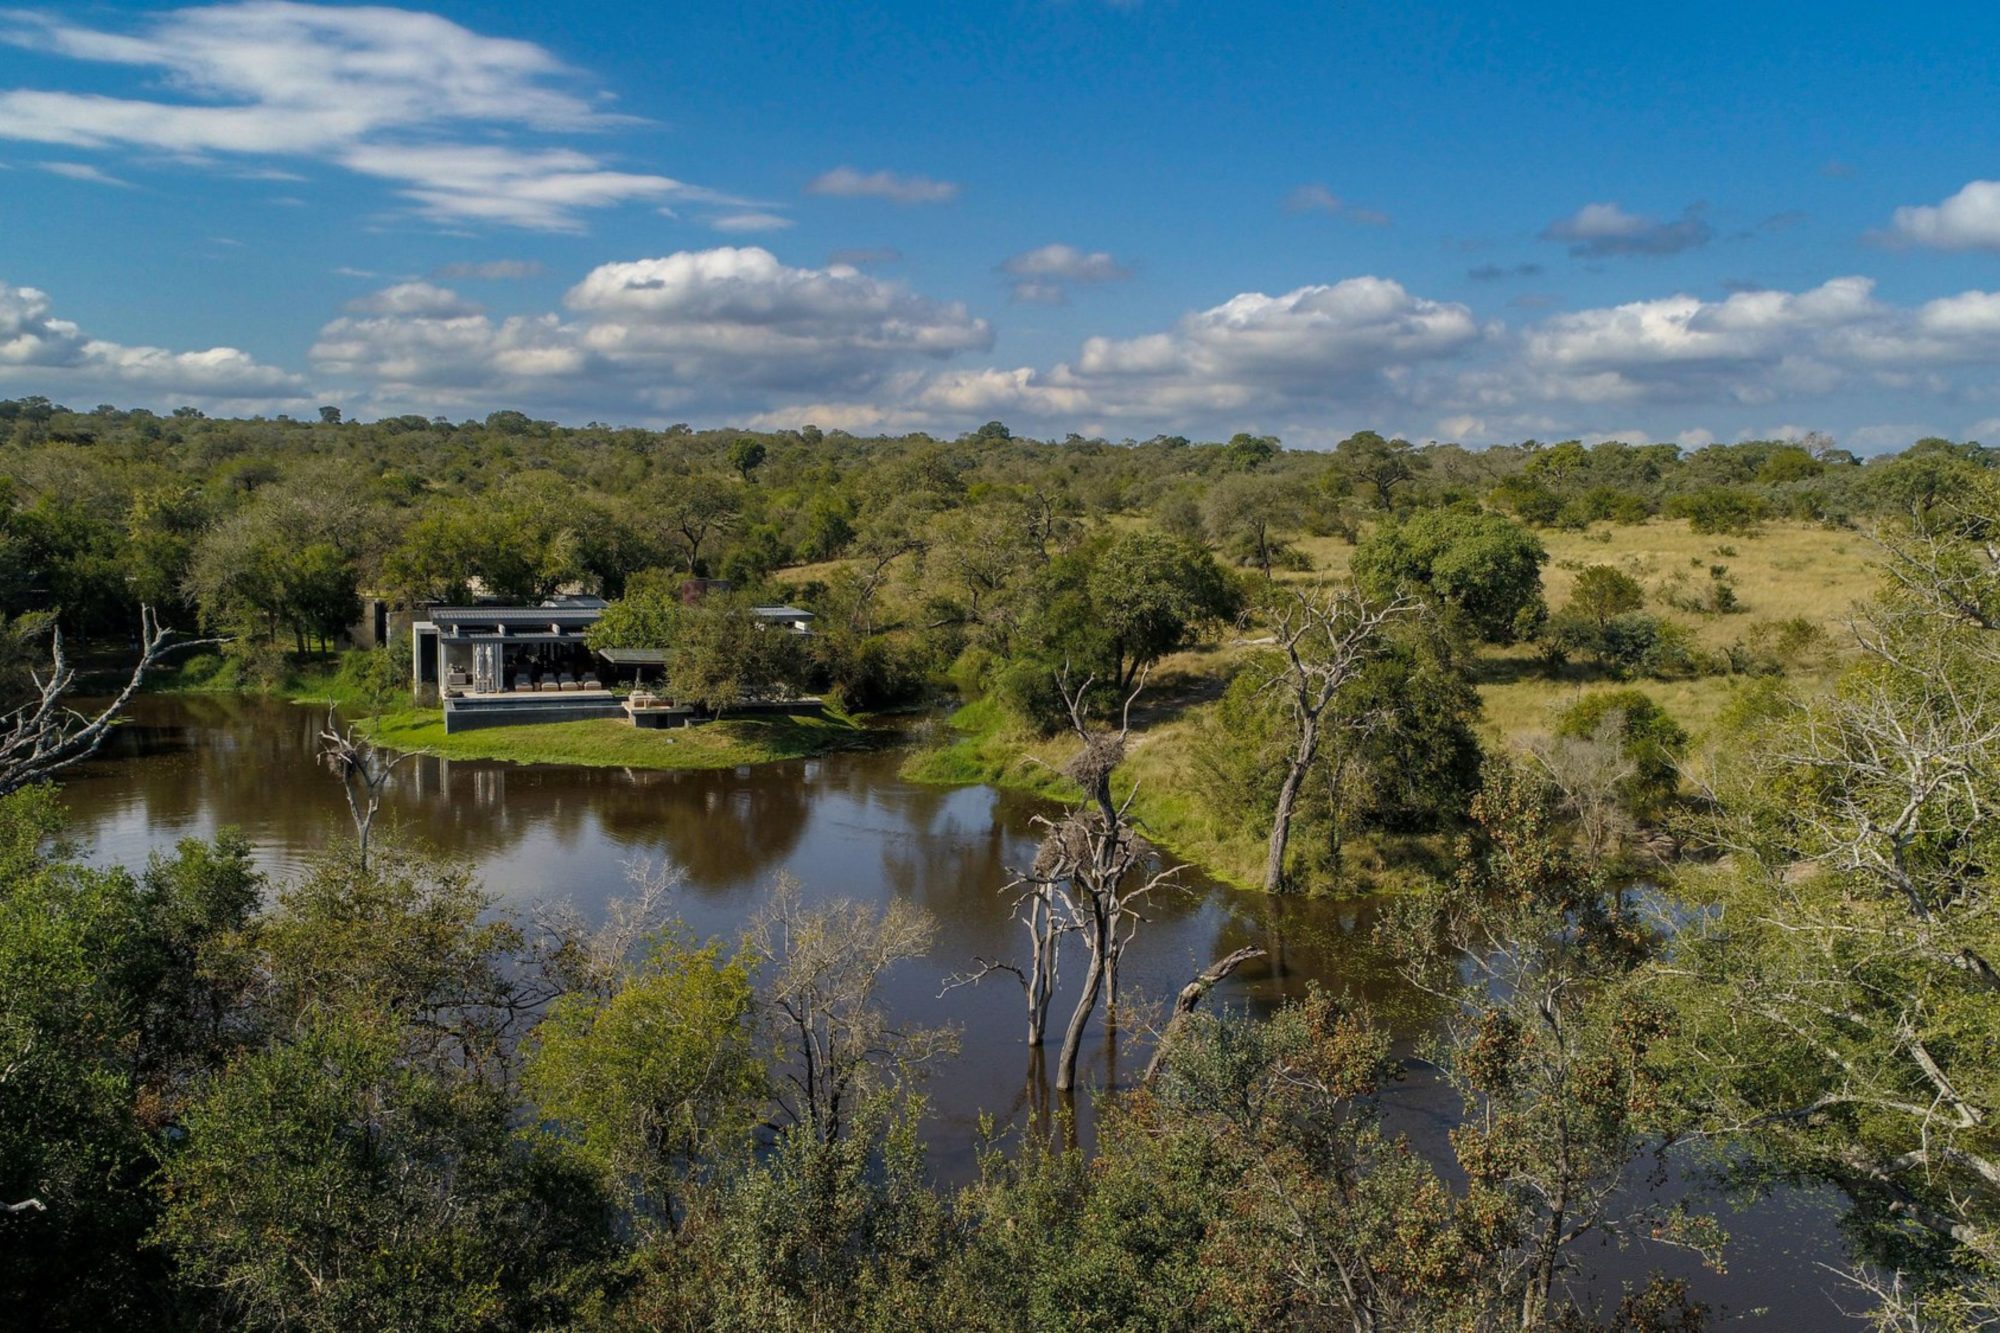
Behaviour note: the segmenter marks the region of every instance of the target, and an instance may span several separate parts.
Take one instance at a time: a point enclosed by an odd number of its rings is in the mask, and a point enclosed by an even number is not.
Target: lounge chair
[[[534,687],[531,675],[525,671],[516,674],[513,687],[516,692],[527,692],[532,691]]]
[[[598,690],[602,688],[599,678],[593,673],[585,673],[580,680],[581,689],[592,690]]]
[[[564,691],[574,691],[578,689],[577,681],[571,673],[563,672],[559,678],[559,688]]]
[[[538,689],[543,692],[553,692],[559,689],[559,684],[557,678],[551,674],[543,676],[539,683]]]

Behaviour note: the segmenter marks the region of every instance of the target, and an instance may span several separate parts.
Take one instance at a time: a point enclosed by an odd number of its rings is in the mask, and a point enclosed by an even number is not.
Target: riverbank
[[[1114,776],[1114,792],[1122,799],[1132,797],[1131,811],[1143,836],[1166,854],[1236,888],[1260,891],[1267,844],[1255,831],[1217,816],[1203,790],[1204,779],[1189,759],[1191,714],[1133,732],[1126,762]],[[986,785],[1062,802],[1079,801],[1084,793],[1060,772],[1079,744],[1070,736],[1038,737],[1010,722],[998,701],[988,697],[964,705],[948,719],[953,738],[912,754],[899,771],[906,780],[944,786]],[[1363,832],[1348,839],[1341,882],[1312,886],[1313,896],[1356,897],[1408,890],[1440,869],[1441,840],[1435,838],[1382,836]]]
[[[662,770],[735,768],[876,747],[881,736],[845,715],[732,717],[684,728],[640,729],[616,718],[502,727],[447,734],[438,709],[412,709],[362,719],[356,728],[381,747],[454,759]]]
[[[264,697],[301,705],[339,708],[366,736],[384,748],[452,759],[663,770],[727,769],[876,747],[882,735],[836,709],[819,716],[749,716],[672,729],[639,729],[618,718],[489,728],[447,735],[440,709],[410,707],[403,689],[394,691],[395,704],[385,705],[383,688],[370,675],[367,653],[293,666],[265,683],[246,679],[237,660],[205,653],[159,675],[148,690],[168,695],[227,695]]]

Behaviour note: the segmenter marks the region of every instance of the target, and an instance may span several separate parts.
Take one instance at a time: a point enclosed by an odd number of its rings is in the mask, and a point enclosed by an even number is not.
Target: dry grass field
[[[1655,520],[1646,524],[1540,534],[1551,555],[1543,577],[1550,608],[1561,609],[1582,569],[1604,563],[1629,573],[1645,589],[1647,611],[1685,626],[1700,649],[1715,654],[1732,645],[1771,645],[1788,626],[1795,642],[1785,661],[1788,681],[1810,691],[1830,680],[1845,657],[1845,618],[1879,586],[1871,546],[1861,534],[1793,523],[1768,523],[1753,535],[1720,537],[1692,534],[1683,520]],[[1261,868],[1261,831],[1230,826],[1215,815],[1193,736],[1233,671],[1255,648],[1256,630],[1231,630],[1218,640],[1156,663],[1137,717],[1138,734],[1120,780],[1140,787],[1135,809],[1149,835],[1179,856],[1237,884],[1252,885]],[[1581,663],[1550,673],[1530,645],[1483,649],[1475,669],[1483,708],[1481,728],[1493,744],[1518,746],[1553,729],[1557,714],[1591,691],[1632,688],[1649,694],[1689,731],[1696,749],[1729,743],[1716,724],[1731,702],[1759,677],[1718,674],[1681,679],[1616,681]],[[958,741],[913,757],[909,776],[939,782],[989,782],[1058,797],[1073,795],[1055,773],[1074,744],[1066,738],[1041,739],[1019,733],[989,699],[961,710]],[[1350,845],[1351,890],[1399,885],[1437,849],[1414,842],[1389,846],[1364,836]],[[1342,578],[1355,548],[1338,538],[1307,538],[1296,543],[1314,567],[1279,575],[1290,582]],[[1727,615],[1675,606],[1710,588],[1712,566],[1723,566],[1738,603]],[[829,566],[787,571],[787,578],[823,577]],[[1799,648],[1801,619],[1813,627]]]
[[[1589,531],[1540,533],[1551,558],[1544,570],[1544,593],[1552,610],[1564,606],[1579,572],[1592,565],[1609,565],[1634,577],[1646,589],[1648,611],[1687,626],[1702,648],[1716,652],[1732,644],[1768,641],[1785,622],[1802,618],[1817,626],[1824,638],[1790,665],[1793,680],[1809,687],[1828,677],[1844,652],[1846,617],[1879,586],[1871,545],[1865,535],[1801,523],[1766,523],[1751,535],[1713,536],[1692,533],[1685,521],[1657,519],[1641,525],[1594,525]],[[1654,697],[1701,742],[1745,681],[1742,677],[1708,676],[1695,679],[1611,684],[1575,668],[1552,679],[1540,669],[1530,648],[1489,649],[1482,660],[1480,690],[1485,707],[1484,728],[1494,738],[1517,742],[1550,729],[1554,715],[1592,689],[1633,687]],[[1739,602],[1733,613],[1717,614],[1677,610],[1668,599],[1677,589],[1690,595],[1708,587],[1712,566],[1722,566]],[[1296,544],[1313,560],[1313,572],[1287,574],[1290,579],[1337,578],[1346,573],[1354,548],[1338,538],[1308,538]]]

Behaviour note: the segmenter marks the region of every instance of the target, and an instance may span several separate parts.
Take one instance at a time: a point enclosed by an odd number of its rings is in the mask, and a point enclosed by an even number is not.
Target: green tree
[[[716,943],[696,947],[664,931],[608,995],[574,993],[558,998],[537,1028],[524,1073],[524,1090],[573,1145],[575,1153],[616,1192],[630,1192],[640,1216],[671,1228],[679,1225],[680,1182],[737,1142],[745,1142],[768,1091],[756,1030],[749,969],[740,958],[725,959]]]
[[[288,1040],[239,1059],[188,1111],[181,1141],[162,1166],[166,1209],[156,1235],[189,1283],[213,1289],[227,1316],[247,1326],[335,1330],[402,1327],[446,1330],[538,1325],[567,1316],[590,1265],[609,1258],[611,1233],[600,1195],[555,1157],[513,1134],[512,1108],[491,1086],[451,1070],[411,1066],[398,1057],[402,1039],[381,1021],[337,1012],[314,1017]]]
[[[1369,493],[1379,508],[1385,511],[1392,509],[1398,488],[1407,486],[1429,467],[1430,460],[1405,439],[1386,439],[1373,430],[1363,430],[1340,441],[1334,450],[1335,468],[1350,484]]]
[[[730,465],[746,483],[751,479],[751,475],[762,465],[768,455],[765,445],[754,437],[740,437],[730,447],[728,459]]]
[[[1557,720],[1556,735],[1576,739],[1595,738],[1608,724],[1633,771],[1620,787],[1629,807],[1638,814],[1653,813],[1673,797],[1680,785],[1679,763],[1689,740],[1688,734],[1657,701],[1640,689],[1626,688],[1591,692],[1564,710]]]
[[[1548,556],[1544,547],[1531,533],[1503,515],[1463,508],[1426,510],[1401,521],[1385,524],[1359,545],[1351,565],[1356,582],[1376,597],[1416,594],[1454,610],[1478,636],[1490,642],[1507,643],[1532,632],[1544,614],[1540,571]]]
[[[1144,528],[1116,538],[1096,559],[1089,580],[1089,594],[1098,624],[1107,636],[1114,678],[1120,693],[1129,691],[1141,672],[1164,655],[1186,647],[1201,629],[1233,617],[1241,602],[1235,588],[1207,551],[1187,541]]]
[[[1689,1068],[1719,1125],[1740,1127],[1733,1138],[1746,1184],[1803,1176],[1836,1184],[1850,1203],[1847,1230],[1889,1317],[1908,1327],[1977,1328],[2000,1315],[2000,1030],[2000,900],[1991,883],[2000,854],[1987,810],[2000,795],[2000,746],[1986,700],[2000,681],[1986,607],[2000,592],[1987,535],[2000,516],[1993,489],[1985,483],[1887,535],[1888,591],[1857,623],[1857,659],[1834,691],[1783,701],[1726,751],[1709,790],[1717,803],[1705,840],[1728,857],[1677,876],[1691,924],[1666,983],[1689,1022]]]
[[[148,1187],[153,1157],[171,1135],[193,1080],[218,1064],[230,1048],[229,982],[211,969],[219,942],[246,922],[259,886],[242,839],[227,834],[213,846],[185,841],[173,857],[156,856],[142,877],[78,864],[62,840],[63,820],[51,789],[37,786],[0,798],[0,1237],[0,1306],[36,1327],[89,1329],[140,1323],[170,1305],[165,1273],[141,1244],[156,1215],[157,1199]]]

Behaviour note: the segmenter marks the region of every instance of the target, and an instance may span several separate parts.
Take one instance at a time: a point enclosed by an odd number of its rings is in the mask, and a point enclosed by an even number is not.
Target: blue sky
[[[1360,427],[1476,443],[1522,438],[1729,439],[1822,429],[1867,452],[1929,434],[2000,439],[2000,113],[1990,92],[2000,13],[1989,6],[1205,5],[1182,0],[1019,0],[988,4],[442,4],[420,9],[278,3],[0,8],[0,393],[243,412],[479,415],[506,405],[561,419],[957,431],[995,417],[1036,435],[1273,432],[1296,444],[1324,444]]]

